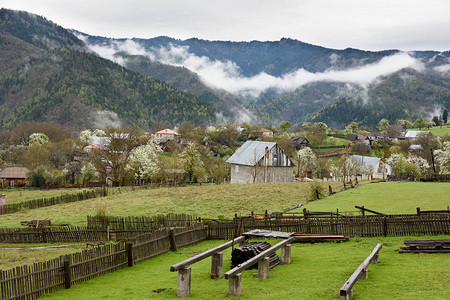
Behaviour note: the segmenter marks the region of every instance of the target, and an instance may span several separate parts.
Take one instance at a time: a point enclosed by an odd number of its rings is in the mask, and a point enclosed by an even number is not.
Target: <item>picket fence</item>
[[[104,274],[109,273],[170,251],[170,250],[201,242],[207,237],[203,225],[200,223],[186,228],[177,228],[176,231],[161,230],[141,235],[125,242],[87,249],[80,252],[61,256],[55,259],[17,267],[7,270],[0,270],[0,299],[35,299],[42,295],[66,288],[70,288],[74,284],[82,282]],[[175,239],[170,237],[175,235]]]
[[[0,214],[9,214],[18,212],[24,209],[33,209],[55,205],[59,204],[72,202],[81,201],[94,198],[107,196],[107,188],[101,188],[99,189],[91,190],[87,190],[79,193],[73,194],[69,194],[53,197],[37,199],[26,201],[21,202],[17,203],[7,204],[0,206]]]
[[[262,229],[289,232],[294,232],[302,234],[331,234],[344,235],[350,237],[396,236],[450,234],[450,213],[436,213],[434,214],[408,215],[372,215],[347,217],[343,216],[326,216],[316,217],[310,216],[305,218],[287,219],[259,219],[255,218],[239,219],[228,222],[211,222],[207,223],[207,239],[232,239],[239,235],[243,232],[255,229]]]

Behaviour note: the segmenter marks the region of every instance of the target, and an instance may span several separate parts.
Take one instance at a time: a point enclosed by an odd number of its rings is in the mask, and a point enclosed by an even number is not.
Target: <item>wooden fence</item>
[[[95,229],[84,227],[49,227],[45,228],[0,228],[0,242],[5,243],[36,243],[59,242],[71,242],[94,241],[104,241],[108,239],[107,234],[108,236],[107,230],[101,229]]]
[[[110,230],[115,230],[120,229],[125,230],[146,228],[152,230],[156,230],[168,227],[180,227],[189,226],[201,221],[196,216],[183,214],[166,214],[168,215],[145,216],[116,217],[112,216],[87,216],[87,227],[96,228],[109,226]]]
[[[81,252],[61,256],[51,260],[18,267],[8,270],[0,270],[0,299],[35,299],[41,295],[49,293],[65,288],[69,288],[74,284],[85,281],[103,274],[109,273],[133,264],[159,255],[168,252],[172,248],[184,247],[204,240],[206,235],[203,225],[199,223],[188,228],[176,228],[175,239],[170,239],[170,233],[166,230],[162,230],[137,236],[126,243],[124,242],[88,249]],[[176,243],[171,245],[171,241]]]
[[[352,237],[392,236],[450,234],[450,214],[446,213],[438,213],[434,214],[408,215],[388,215],[380,216],[376,215],[347,217],[343,216],[329,217],[312,217],[292,219],[246,219],[236,220],[229,222],[209,222],[207,225],[207,239],[231,239],[239,235],[244,231],[249,231],[255,229],[262,229],[287,232],[297,232],[303,234],[334,234]]]
[[[88,190],[74,194],[70,194],[53,197],[47,198],[37,199],[25,201],[19,203],[5,204],[4,206],[0,206],[0,214],[7,214],[14,213],[20,211],[24,209],[33,209],[65,203],[81,201],[94,198],[107,196],[107,189],[101,188],[102,189]]]

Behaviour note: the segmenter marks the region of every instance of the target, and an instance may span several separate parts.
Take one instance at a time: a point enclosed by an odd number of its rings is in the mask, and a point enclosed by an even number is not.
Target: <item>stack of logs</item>
[[[400,253],[450,253],[450,239],[435,240],[429,239],[431,240],[405,240],[404,243],[408,247],[402,247],[397,251]]]
[[[267,242],[252,242],[234,249],[232,251],[232,255],[231,259],[232,263],[232,268],[233,268],[257,255],[265,250],[269,249],[272,246]],[[269,257],[270,259],[269,268],[272,268],[280,264],[281,264],[281,260],[276,253],[272,253]],[[248,269],[253,269],[257,268],[258,264],[256,263]]]

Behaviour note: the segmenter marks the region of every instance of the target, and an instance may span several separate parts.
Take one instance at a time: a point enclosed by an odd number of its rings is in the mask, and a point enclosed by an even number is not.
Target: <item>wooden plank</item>
[[[181,262],[171,266],[170,269],[171,273],[187,267],[194,263],[195,263],[213,255],[226,249],[232,246],[237,244],[241,241],[245,240],[246,238],[244,236],[240,236],[240,237],[211,249],[199,254]]]
[[[364,261],[354,272],[342,287],[341,286],[340,292],[340,296],[344,296],[344,297],[351,293],[353,287],[362,274],[367,271],[368,266],[375,257],[378,254],[382,247],[382,243],[378,243],[375,247],[372,252]]]

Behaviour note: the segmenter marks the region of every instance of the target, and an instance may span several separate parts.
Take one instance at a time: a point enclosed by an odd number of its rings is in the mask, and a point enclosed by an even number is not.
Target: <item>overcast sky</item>
[[[220,1],[208,0],[121,0],[0,0],[1,7],[28,11],[42,16],[66,28],[72,28],[93,35],[120,38],[149,38],[163,35],[181,39],[194,37],[211,40],[249,41],[253,40],[272,41],[286,37],[317,45],[333,48],[342,49],[349,47],[368,50],[398,49],[407,51],[412,50],[450,50],[450,0],[270,0],[224,0]]]

